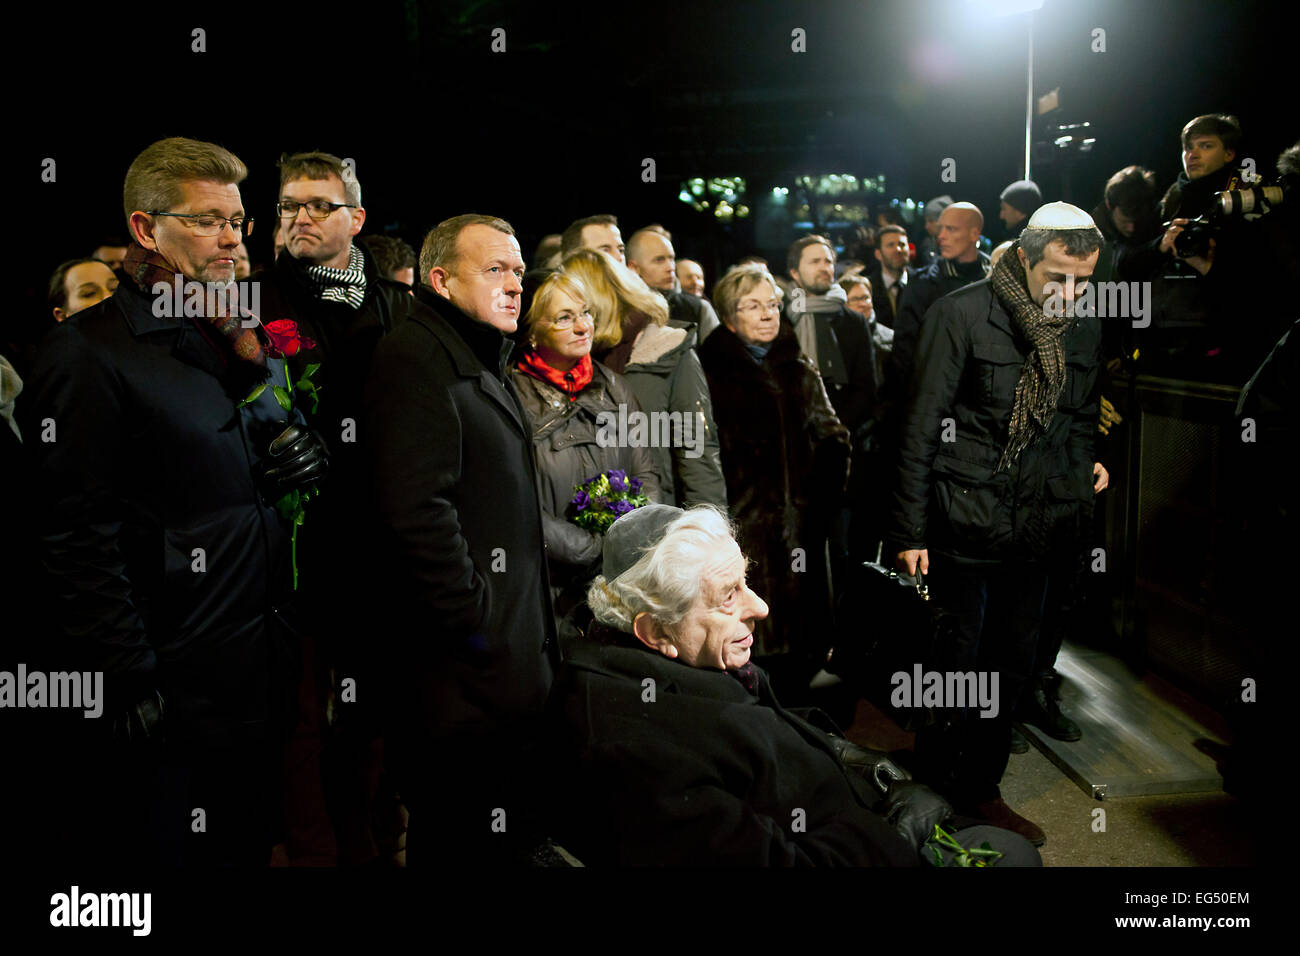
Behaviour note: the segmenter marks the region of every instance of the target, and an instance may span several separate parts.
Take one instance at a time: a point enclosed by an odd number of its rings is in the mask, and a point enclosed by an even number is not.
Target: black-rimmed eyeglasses
[[[326,219],[336,210],[340,208],[358,208],[355,204],[345,203],[334,203],[321,200],[312,200],[305,203],[288,200],[277,202],[277,209],[280,219],[291,220],[296,218],[300,209],[306,207],[309,217],[316,221],[322,221]]]

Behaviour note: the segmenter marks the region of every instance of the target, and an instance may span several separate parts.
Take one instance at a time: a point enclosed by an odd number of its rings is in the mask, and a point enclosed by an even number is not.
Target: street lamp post
[[[1030,179],[1031,150],[1032,142],[1032,122],[1034,107],[1033,82],[1033,40],[1034,12],[1043,6],[1044,0],[967,0],[969,6],[981,16],[990,18],[1023,12],[1027,14],[1028,26],[1027,86],[1026,101],[1024,171],[1024,179]]]
[[[1025,129],[1024,180],[1030,180],[1032,121],[1034,103],[1033,88],[1033,32],[1034,8],[1027,10],[1028,28],[1027,88]]]

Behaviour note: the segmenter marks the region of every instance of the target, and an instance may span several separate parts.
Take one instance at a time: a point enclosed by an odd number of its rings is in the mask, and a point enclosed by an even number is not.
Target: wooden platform
[[[1217,720],[1156,677],[1138,675],[1113,655],[1065,645],[1057,658],[1056,669],[1063,677],[1061,692],[1062,711],[1081,726],[1083,739],[1070,743],[1054,740],[1032,725],[1019,725],[1027,738],[1084,791],[1097,799],[1221,790],[1223,782],[1213,759],[1197,747],[1222,747],[1225,742],[1222,729],[1208,726]]]

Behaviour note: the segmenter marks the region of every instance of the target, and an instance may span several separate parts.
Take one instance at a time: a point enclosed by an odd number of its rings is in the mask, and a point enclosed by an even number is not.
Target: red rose
[[[315,343],[311,339],[301,336],[296,322],[290,319],[283,319],[264,323],[263,327],[271,341],[266,351],[272,358],[292,357],[301,350],[315,348]]]

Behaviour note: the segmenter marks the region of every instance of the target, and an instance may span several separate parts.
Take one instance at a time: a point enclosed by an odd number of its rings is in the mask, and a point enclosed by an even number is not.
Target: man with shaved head
[[[940,257],[917,274],[901,296],[894,328],[895,333],[891,376],[894,399],[900,401],[906,396],[911,381],[917,340],[924,317],[932,305],[943,296],[987,276],[990,269],[989,257],[979,250],[979,241],[984,222],[983,214],[973,203],[963,201],[951,203],[940,213],[937,240]]]
[[[677,264],[677,276],[682,291],[688,294],[702,297],[705,293],[705,284],[702,266],[696,261],[688,259],[682,259]]]
[[[630,269],[642,278],[650,288],[664,296],[669,306],[669,325],[696,332],[696,345],[700,343],[720,324],[717,316],[707,299],[674,290],[676,259],[673,245],[661,227],[651,226],[637,231],[629,238],[626,249],[627,263]]]

